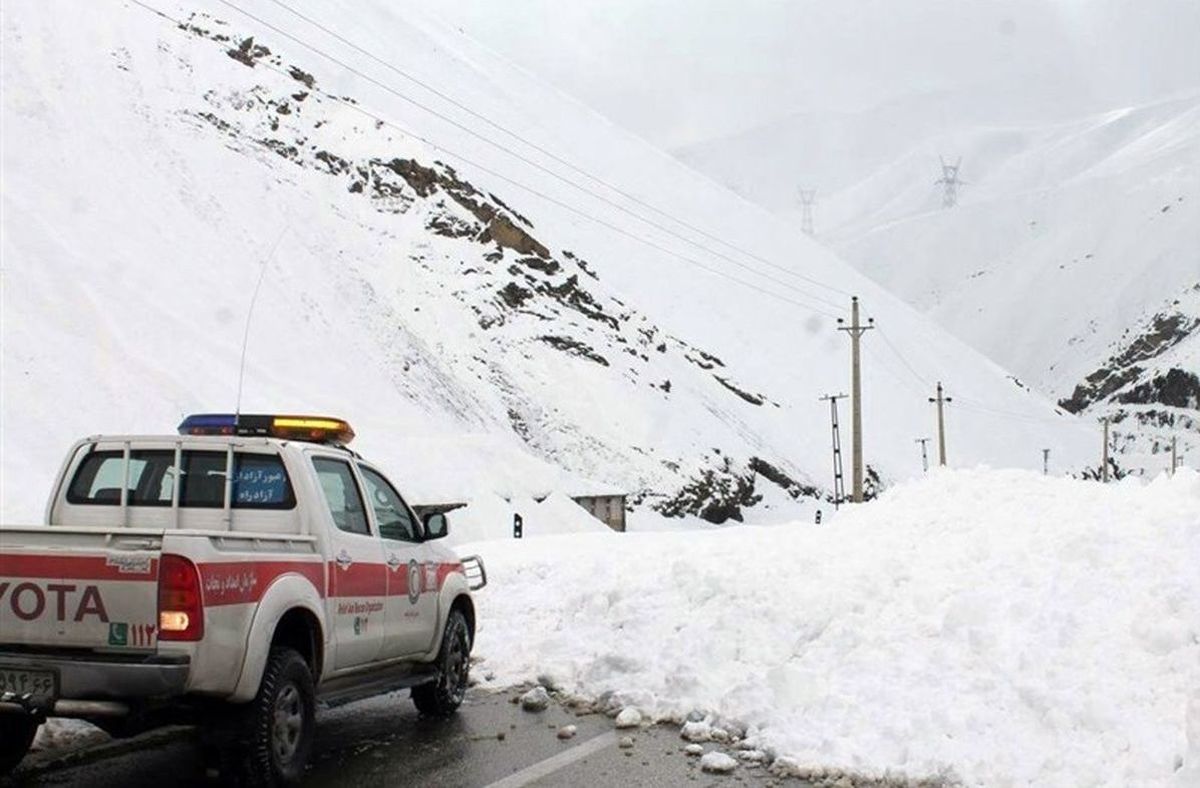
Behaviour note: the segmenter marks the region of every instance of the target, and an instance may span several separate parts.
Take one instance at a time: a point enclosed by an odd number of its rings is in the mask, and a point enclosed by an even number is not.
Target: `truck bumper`
[[[64,712],[71,716],[70,710],[77,708],[110,709],[109,714],[119,713],[119,708],[127,703],[179,695],[185,691],[191,660],[186,656],[168,656],[150,655],[132,658],[106,658],[96,655],[83,656],[0,651],[0,667],[15,669],[52,670],[58,675],[58,690],[54,705],[44,712]],[[87,704],[82,701],[111,701],[124,702]],[[18,705],[19,701],[9,699],[4,705]]]

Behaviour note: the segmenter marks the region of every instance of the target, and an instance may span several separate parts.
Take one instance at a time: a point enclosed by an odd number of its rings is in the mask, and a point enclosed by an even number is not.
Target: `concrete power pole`
[[[958,186],[965,184],[959,177],[959,170],[961,163],[961,156],[954,165],[947,165],[944,158],[940,157],[942,172],[942,178],[935,183],[943,186],[943,208],[950,208],[956,206]]]
[[[863,334],[873,328],[874,319],[870,318],[866,326],[860,325],[860,319],[858,299],[854,295],[851,307],[851,325],[839,327],[839,330],[848,332],[851,338],[852,386],[851,398],[852,412],[852,501],[860,504],[863,498],[862,414],[861,401],[861,380],[860,341]],[[839,318],[838,323],[844,322]]]
[[[845,496],[843,468],[837,407],[837,399],[846,398],[846,393],[822,396],[818,399],[830,401],[831,411],[834,480],[834,499],[835,511],[839,508],[840,503],[844,501]]]
[[[928,472],[928,465],[927,444],[930,439],[926,437],[927,438],[919,438],[914,440],[921,445],[921,453],[923,468],[923,472]]]
[[[943,387],[939,380],[936,390],[937,394],[935,398],[929,398],[929,403],[937,403],[937,423],[939,458],[939,466],[946,466],[945,430],[944,427],[944,403],[953,402],[952,398],[944,396]]]
[[[816,190],[801,188],[799,192],[802,210],[802,229],[804,233],[810,236],[815,236],[814,223],[814,210]]]
[[[1176,436],[1172,436],[1171,445],[1171,476],[1174,476],[1178,466],[1177,459],[1177,440]]]
[[[1048,476],[1048,460],[1050,452],[1050,449],[1046,448],[1047,449],[1042,449],[1043,457],[1043,474]]]
[[[1106,484],[1109,480],[1109,420],[1107,416],[1102,419],[1104,441],[1102,455],[1102,481]]]

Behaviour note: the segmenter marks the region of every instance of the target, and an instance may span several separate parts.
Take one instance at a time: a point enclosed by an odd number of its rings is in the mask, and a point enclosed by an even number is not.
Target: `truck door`
[[[358,465],[382,541],[388,573],[387,615],[388,629],[383,648],[384,658],[394,658],[423,653],[431,648],[436,631],[438,618],[437,570],[422,539],[421,527],[412,512],[394,488],[382,474],[363,464]]]
[[[343,459],[314,455],[312,462],[332,520],[330,544],[332,553],[328,556],[329,590],[327,601],[327,620],[332,622],[334,641],[334,670],[364,665],[380,659],[386,630],[385,605],[387,590],[387,572],[383,556],[383,547],[377,534],[371,531],[361,492],[350,464]]]

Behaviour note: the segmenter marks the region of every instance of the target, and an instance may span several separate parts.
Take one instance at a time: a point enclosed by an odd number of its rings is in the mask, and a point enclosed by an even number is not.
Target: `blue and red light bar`
[[[244,414],[194,414],[186,417],[177,429],[180,435],[220,435],[257,436],[340,445],[348,445],[356,435],[346,420],[319,416]]]

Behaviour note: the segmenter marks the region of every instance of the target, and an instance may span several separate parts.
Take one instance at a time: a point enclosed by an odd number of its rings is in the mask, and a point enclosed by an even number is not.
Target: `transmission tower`
[[[815,203],[816,189],[811,189],[799,188],[799,196],[801,201],[802,213],[802,231],[809,236],[815,236],[814,221],[814,207]]]
[[[940,157],[942,172],[942,178],[935,183],[943,186],[943,208],[950,208],[955,206],[957,202],[958,187],[966,183],[959,178],[959,171],[961,164],[961,155],[953,165],[948,165],[943,157]]]

